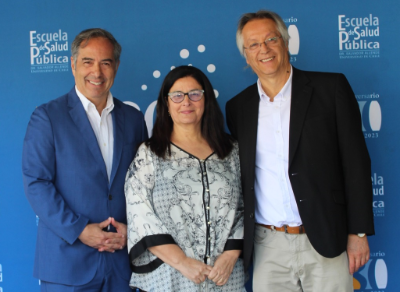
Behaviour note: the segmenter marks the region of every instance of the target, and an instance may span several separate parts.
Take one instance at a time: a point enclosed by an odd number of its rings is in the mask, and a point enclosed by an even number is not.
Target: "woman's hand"
[[[184,276],[195,283],[199,284],[205,280],[209,273],[212,269],[212,267],[207,265],[200,261],[187,257],[177,244],[168,244],[166,245],[155,246],[148,248],[149,251],[159,258],[164,262],[168,264],[180,272]]]
[[[208,278],[214,282],[217,286],[221,286],[227,283],[228,280],[232,272],[238,258],[241,252],[240,250],[228,250],[230,251],[225,251],[219,256],[215,262],[214,266],[208,276]]]
[[[175,268],[181,273],[181,274],[190,280],[197,284],[204,282],[207,277],[212,269],[212,267],[205,264],[204,263],[194,259],[187,257]]]

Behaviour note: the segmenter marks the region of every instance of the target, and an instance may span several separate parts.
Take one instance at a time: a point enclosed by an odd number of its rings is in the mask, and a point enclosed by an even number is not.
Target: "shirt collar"
[[[273,100],[278,101],[283,101],[283,102],[291,98],[292,81],[293,69],[291,65],[291,67],[290,76],[283,87]],[[260,98],[263,101],[268,102],[270,101],[270,97],[265,93],[262,87],[260,79],[257,80],[257,85]]]
[[[86,112],[88,112],[89,107],[92,103],[93,107],[95,105],[89,100],[80,92],[76,86],[75,85],[75,89],[78,96]],[[111,112],[113,109],[114,108],[113,97],[110,91],[108,94],[106,106],[103,110],[104,111],[107,113]]]

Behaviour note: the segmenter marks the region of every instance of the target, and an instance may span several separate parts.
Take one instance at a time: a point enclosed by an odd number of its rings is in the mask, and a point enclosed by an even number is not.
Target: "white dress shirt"
[[[97,139],[98,144],[100,148],[106,168],[109,182],[111,173],[113,158],[113,147],[114,143],[113,130],[113,124],[112,117],[111,113],[114,107],[113,97],[110,91],[108,95],[106,106],[100,115],[97,110],[95,105],[84,96],[75,86],[76,91],[78,96],[79,97],[86,112],[91,125]]]
[[[256,151],[255,190],[256,199],[255,218],[257,223],[279,227],[283,225],[296,226],[302,225],[302,223],[288,174],[289,140],[289,128],[292,82],[292,76],[293,70],[291,69],[290,76],[286,83],[279,93],[275,96],[272,103],[262,88],[260,80],[257,80],[258,90],[260,97]]]

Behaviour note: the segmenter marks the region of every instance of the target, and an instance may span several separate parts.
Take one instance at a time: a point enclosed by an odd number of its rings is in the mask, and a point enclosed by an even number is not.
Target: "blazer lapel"
[[[293,160],[298,144],[301,134],[304,122],[309,104],[311,99],[312,91],[312,87],[308,85],[309,81],[307,77],[303,72],[292,67],[293,71],[291,111],[290,116],[289,141],[289,168]]]
[[[239,147],[240,150],[242,147],[245,152],[244,158],[246,157],[245,161],[247,161],[246,165],[247,167],[246,171],[250,173],[254,176],[257,140],[258,118],[259,110],[259,104],[260,100],[258,91],[257,84],[252,86],[252,87],[248,97],[242,107],[243,111],[241,123],[242,123],[242,127],[245,127],[243,134],[244,137],[240,140],[242,144]]]
[[[82,134],[82,138],[86,143],[89,149],[95,160],[99,165],[105,177],[107,177],[107,173],[105,164],[95,135],[88,118],[86,113],[77,95],[74,87],[68,94],[68,100],[69,112],[71,117],[77,128],[80,132]]]
[[[119,103],[116,103],[114,98],[114,108],[112,112],[114,137],[114,143],[113,158],[112,169],[110,177],[110,185],[111,185],[115,177],[120,162],[124,140],[124,114]]]

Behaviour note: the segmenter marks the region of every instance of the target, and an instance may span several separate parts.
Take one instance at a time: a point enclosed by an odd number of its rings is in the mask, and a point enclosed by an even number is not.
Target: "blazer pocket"
[[[318,115],[320,116],[313,116],[309,118],[308,117],[305,121],[305,124],[310,124],[308,123],[317,124],[320,122],[324,120],[328,120],[330,119],[330,115],[326,116]]]
[[[123,151],[131,149],[135,147],[135,143],[129,143],[131,144],[127,144],[123,146]]]

